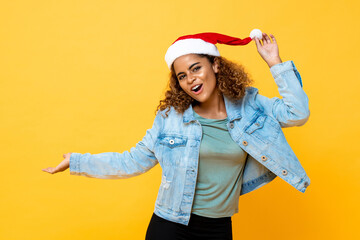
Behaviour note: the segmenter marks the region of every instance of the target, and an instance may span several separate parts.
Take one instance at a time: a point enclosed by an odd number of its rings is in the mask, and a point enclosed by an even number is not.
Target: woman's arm
[[[158,162],[154,153],[154,146],[162,127],[163,119],[159,111],[155,118],[152,128],[148,129],[144,138],[128,151],[124,151],[123,153],[113,152],[108,152],[96,154],[84,153],[86,154],[76,153],[71,153],[71,155],[61,163],[58,165],[66,165],[66,161],[67,159],[68,165],[64,170],[64,167],[60,168],[63,172],[68,167],[70,167],[70,174],[96,178],[109,179],[129,178],[130,177],[142,174],[154,167]],[[47,168],[49,173],[56,173],[51,171],[51,169]]]
[[[269,37],[263,32],[263,46],[257,38],[256,40],[256,44],[259,53],[268,65],[278,87],[278,90],[283,99],[276,97],[270,99],[257,93],[255,99],[256,103],[269,115],[276,119],[282,127],[302,126],[306,123],[310,115],[309,106],[309,100],[302,87],[302,79],[293,62],[291,61],[282,62],[280,58],[277,43],[274,36],[270,34],[272,38],[273,42],[271,42]]]
[[[269,115],[276,119],[282,127],[302,126],[306,123],[310,115],[309,106],[309,100],[302,87],[302,80],[293,62],[294,61],[287,61],[282,63],[274,65],[270,70],[278,87],[278,90],[282,98],[274,97],[270,99],[259,94],[256,95],[255,100],[256,104],[264,110]]]

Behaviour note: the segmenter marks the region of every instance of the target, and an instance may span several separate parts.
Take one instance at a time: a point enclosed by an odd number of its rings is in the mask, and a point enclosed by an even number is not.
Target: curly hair
[[[198,56],[207,58],[212,65],[216,60],[219,66],[218,73],[215,74],[216,78],[216,86],[218,89],[220,94],[223,94],[233,100],[238,100],[242,98],[245,94],[245,89],[253,83],[253,81],[245,70],[243,66],[239,64],[226,59],[226,58],[219,56],[213,56],[205,54],[197,54]],[[161,100],[155,112],[168,109],[165,114],[167,118],[171,105],[178,113],[182,113],[192,104],[196,105],[198,102],[190,96],[181,88],[179,83],[174,69],[174,65],[172,63],[171,68],[169,76],[170,77],[168,85],[168,89],[165,93],[165,98]]]

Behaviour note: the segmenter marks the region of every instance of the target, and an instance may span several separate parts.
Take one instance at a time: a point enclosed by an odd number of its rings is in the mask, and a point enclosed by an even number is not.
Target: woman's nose
[[[196,77],[194,75],[190,74],[188,76],[188,82],[191,83],[195,81]]]

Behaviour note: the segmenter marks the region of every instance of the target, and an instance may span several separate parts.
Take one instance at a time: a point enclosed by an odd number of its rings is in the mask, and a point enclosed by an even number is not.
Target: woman
[[[258,52],[268,65],[283,98],[268,98],[259,94],[257,89],[250,86],[251,81],[241,66],[231,62],[220,56],[215,44],[242,45],[248,44],[252,38],[240,39],[214,33],[203,33],[179,37],[169,48],[165,56],[166,62],[170,70],[170,88],[165,95],[165,99],[161,100],[152,128],[148,129],[143,139],[129,151],[118,153],[83,154],[73,153],[64,154],[65,160],[55,168],[42,169],[50,174],[63,171],[70,167],[70,174],[101,178],[126,178],[144,173],[160,162],[162,169],[162,179],[155,205],[155,209],[146,234],[147,240],[178,239],[232,239],[232,231],[231,216],[238,212],[238,204],[239,196],[252,191],[268,183],[278,176],[301,192],[305,192],[310,183],[310,179],[287,142],[281,128],[302,125],[309,119],[308,98],[302,88],[301,78],[292,60],[282,63],[279,53],[277,43],[273,35],[262,34],[262,41],[254,36]]]

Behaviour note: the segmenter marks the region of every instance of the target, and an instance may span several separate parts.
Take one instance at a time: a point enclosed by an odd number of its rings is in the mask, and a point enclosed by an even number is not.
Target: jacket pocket
[[[268,144],[272,143],[276,140],[279,135],[281,128],[278,122],[270,117],[264,114],[260,114],[246,129],[245,132],[263,142]]]
[[[164,134],[159,136],[159,138],[157,142],[156,151],[158,151],[159,161],[161,163],[164,165],[168,166],[172,166],[177,165],[175,166],[185,165],[186,163],[182,160],[185,154],[186,146],[188,140],[186,136],[184,136],[176,134]]]

